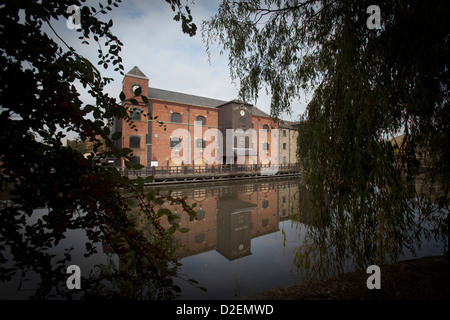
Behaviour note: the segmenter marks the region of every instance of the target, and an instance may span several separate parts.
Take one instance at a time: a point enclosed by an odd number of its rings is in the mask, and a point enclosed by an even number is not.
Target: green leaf
[[[124,156],[129,154],[133,152],[133,150],[129,148],[122,148],[120,151],[122,156]]]
[[[139,170],[145,167],[144,165],[140,164],[133,164],[132,168],[136,170]]]
[[[175,234],[175,232],[177,228],[176,224],[173,224],[168,230],[168,232],[171,236],[174,232]]]
[[[122,132],[115,132],[114,134],[113,132],[111,139],[114,140],[119,140],[121,138],[122,134]]]
[[[133,98],[129,100],[131,104],[135,105],[139,105],[139,103],[135,98],[134,100]]]
[[[119,96],[120,100],[123,100],[121,101],[125,100],[126,96],[124,92],[122,91]]]
[[[184,233],[185,233],[189,232],[189,228],[181,228],[180,227],[179,232]]]
[[[164,215],[168,216],[172,215],[172,213],[169,209],[165,208],[162,208],[158,210],[157,217],[159,218],[163,216]]]

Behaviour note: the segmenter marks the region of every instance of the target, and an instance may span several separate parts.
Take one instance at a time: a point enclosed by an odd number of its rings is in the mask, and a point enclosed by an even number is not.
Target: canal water
[[[170,209],[179,216],[180,227],[190,229],[187,233],[176,232],[175,236],[182,246],[179,252],[182,264],[180,274],[185,279],[193,279],[206,288],[206,292],[177,277],[174,282],[182,288],[181,299],[230,299],[240,296],[246,296],[303,282],[305,278],[315,277],[314,271],[331,267],[325,262],[322,269],[306,264],[299,247],[308,248],[305,244],[307,233],[312,227],[308,218],[310,208],[307,199],[307,191],[299,178],[271,178],[261,180],[245,180],[233,183],[206,184],[193,184],[161,187],[161,194],[171,189],[173,196],[186,197],[188,203],[196,203],[197,219],[191,221],[181,207],[174,206]],[[83,256],[86,237],[81,230],[70,231],[58,247],[53,249],[57,255],[63,254],[64,248],[73,247],[71,264],[80,266],[82,275],[87,278],[96,265],[111,262],[119,265],[119,258],[100,246],[97,254],[87,258]],[[37,282],[30,278],[19,287],[20,278],[18,275],[11,283],[0,283],[0,299],[24,298],[30,295]],[[424,239],[414,256],[406,250],[398,256],[398,260],[431,255],[443,255],[442,243]],[[343,271],[350,271],[356,266],[346,265]],[[169,221],[163,220],[163,225],[169,227]],[[325,272],[332,273],[331,269]]]
[[[246,296],[303,282],[307,279],[323,277],[324,274],[331,275],[338,271],[353,271],[357,267],[351,261],[333,265],[325,261],[305,261],[304,251],[312,244],[305,244],[308,230],[312,228],[310,216],[312,213],[307,190],[299,178],[272,178],[259,181],[242,181],[238,183],[213,186],[193,186],[173,189],[178,196],[185,197],[197,203],[198,220],[190,221],[187,217],[181,216],[179,223],[190,230],[187,234],[178,234],[178,238],[184,246],[181,274],[198,281],[200,285],[207,288],[206,293],[181,280],[175,281],[182,289],[181,297],[185,299],[230,299],[240,296]],[[414,254],[407,249],[395,258],[400,260],[431,255],[443,255],[442,243],[423,237],[414,249]],[[320,246],[313,241],[312,245]]]

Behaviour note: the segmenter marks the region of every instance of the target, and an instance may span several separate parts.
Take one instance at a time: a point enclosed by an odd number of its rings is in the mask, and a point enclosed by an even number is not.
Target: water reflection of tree
[[[128,212],[128,231],[119,233],[113,230],[105,231],[106,239],[103,243],[103,248],[108,257],[106,264],[97,265],[83,284],[86,298],[115,298],[139,300],[144,299],[171,299],[176,297],[181,291],[180,287],[174,283],[174,278],[183,278],[178,271],[181,264],[178,260],[177,252],[180,248],[180,243],[171,236],[176,230],[180,230],[176,213],[162,206],[166,204],[172,205],[177,204],[182,206],[184,211],[188,213],[191,220],[195,217],[195,212],[185,203],[184,198],[179,198],[177,194],[170,192],[165,196],[154,196],[148,199],[156,210],[153,212],[160,218],[165,214],[171,223],[171,227],[166,230],[142,209],[142,204],[135,205],[133,210]],[[197,282],[192,279],[183,279],[197,287]],[[116,255],[119,257],[117,262],[112,258]]]
[[[301,276],[306,279],[323,278],[352,270],[365,270],[369,265],[376,264],[391,263],[397,260],[401,254],[407,250],[414,254],[416,250],[421,244],[421,239],[433,237],[437,240],[444,240],[447,234],[447,230],[443,219],[435,219],[444,215],[439,213],[439,207],[423,194],[415,193],[416,197],[408,201],[398,198],[392,197],[389,202],[384,201],[387,194],[375,193],[361,204],[355,199],[353,206],[355,210],[351,212],[338,207],[334,211],[326,194],[319,200],[314,200],[307,187],[301,186],[299,191],[300,199],[300,206],[297,214],[293,215],[292,219],[307,225],[304,241],[295,250],[294,262]]]

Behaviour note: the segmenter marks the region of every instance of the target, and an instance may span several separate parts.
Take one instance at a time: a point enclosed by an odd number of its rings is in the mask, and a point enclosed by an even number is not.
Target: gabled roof
[[[170,102],[179,103],[188,105],[205,107],[212,108],[217,108],[222,105],[226,104],[230,102],[240,102],[237,100],[227,101],[215,99],[194,95],[177,92],[166,90],[149,87],[148,90],[148,98],[151,99]],[[253,105],[252,110],[253,115],[268,117],[271,117],[261,110],[254,106]]]
[[[149,87],[148,92],[148,99],[154,99],[163,101],[179,103],[196,106],[215,108],[222,104],[226,103],[226,101],[209,98],[188,94],[166,90],[154,88]]]
[[[263,111],[258,108],[254,106],[253,105],[252,111],[253,115],[268,117],[270,117],[270,115],[269,115]]]
[[[169,102],[185,104],[188,105],[205,107],[210,108],[217,108],[223,105],[227,104],[231,102],[240,103],[251,105],[247,103],[236,100],[227,101],[210,98],[194,95],[148,87],[148,98],[151,99]],[[125,76],[129,76],[147,80],[150,79],[135,65]],[[271,116],[256,107],[252,105],[252,114],[258,116],[269,117]]]
[[[296,128],[300,123],[300,121],[292,121],[282,120],[278,122],[280,128],[292,129],[296,129]]]
[[[136,66],[132,68],[126,75],[129,76],[140,78],[148,80],[148,77]]]

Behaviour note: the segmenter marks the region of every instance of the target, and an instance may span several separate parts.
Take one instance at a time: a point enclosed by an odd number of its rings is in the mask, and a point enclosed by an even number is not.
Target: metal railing
[[[277,167],[269,165],[241,164],[226,164],[224,165],[194,165],[172,166],[154,166],[145,168],[138,170],[129,170],[126,168],[119,168],[120,173],[125,176],[137,176],[141,177],[154,176],[175,176],[198,175],[222,175],[238,173],[259,174],[263,170],[267,170],[272,169],[282,173],[285,172],[299,172],[300,168],[299,164],[282,164]]]

